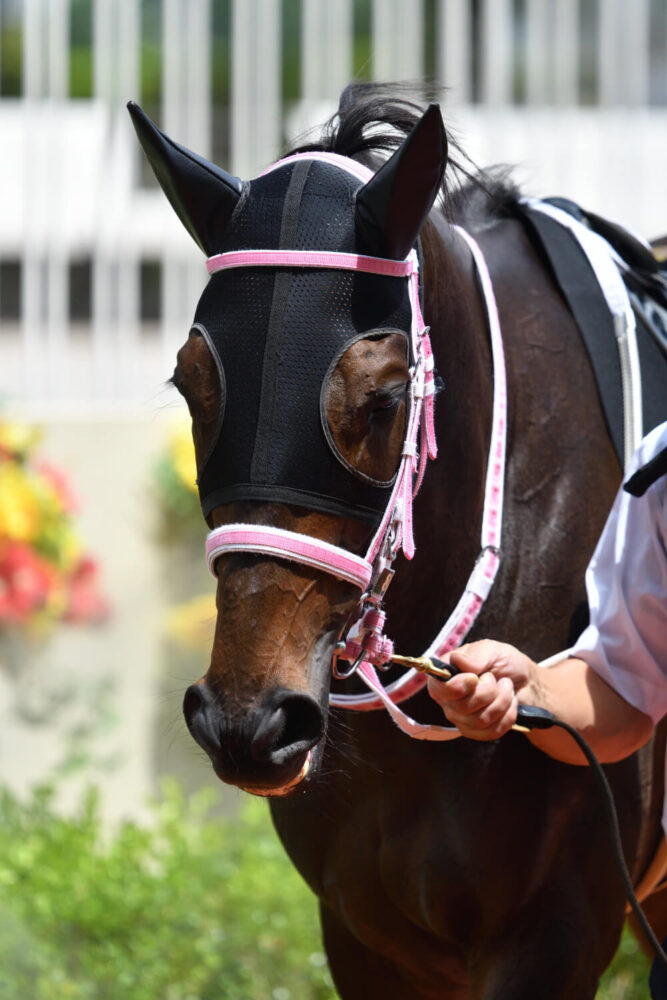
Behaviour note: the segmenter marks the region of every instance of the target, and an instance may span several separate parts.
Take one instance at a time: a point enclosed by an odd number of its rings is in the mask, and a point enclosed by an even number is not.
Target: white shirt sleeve
[[[667,713],[667,476],[662,476],[640,497],[635,497],[620,489],[586,574],[586,584],[590,613],[590,624],[577,641],[570,654],[585,660],[622,697],[656,722]],[[646,436],[634,457],[630,472],[645,464],[667,445],[667,422]]]

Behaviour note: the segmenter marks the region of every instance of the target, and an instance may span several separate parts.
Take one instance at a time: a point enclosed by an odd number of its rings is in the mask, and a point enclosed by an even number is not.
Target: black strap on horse
[[[612,848],[617,868],[624,887],[626,898],[637,920],[659,963],[667,970],[667,955],[654,933],[636,896],[624,855],[617,814],[612,792],[605,773],[591,748],[578,731],[546,710],[520,704],[516,722],[528,729],[545,729],[555,726],[565,730],[576,743],[592,769],[601,794],[607,823],[612,843]]]
[[[602,799],[615,862],[630,906],[659,963],[667,970],[667,955],[655,935],[637,899],[625,859],[617,814],[612,791],[604,771],[590,746],[577,730],[545,709],[519,703],[515,728],[520,731],[558,727],[566,731],[576,743],[593,771]],[[408,663],[416,669],[445,682],[462,671],[433,657],[397,657],[398,662]]]
[[[620,465],[624,465],[623,422],[623,384],[613,319],[596,276],[586,255],[570,230],[548,215],[523,203],[518,203],[519,217],[548,267],[579,328],[596,380],[601,406]],[[664,270],[646,247],[624,230],[565,199],[545,199],[604,237],[629,266],[623,276],[637,315],[637,345],[641,370],[643,425],[647,431],[667,419],[667,399],[664,388],[667,371],[667,358],[661,335],[652,329],[651,318],[644,307],[648,299],[667,309],[667,283]]]

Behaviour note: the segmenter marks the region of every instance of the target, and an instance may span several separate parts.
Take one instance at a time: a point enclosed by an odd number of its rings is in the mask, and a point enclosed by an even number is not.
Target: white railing
[[[479,162],[517,162],[532,194],[567,194],[652,236],[667,228],[663,175],[667,154],[667,0],[525,0],[519,20],[512,0],[368,0],[300,0],[300,93],[289,107],[282,97],[283,28],[288,0],[230,0],[228,34],[230,40],[228,169],[248,177],[276,156],[290,134],[324,119],[345,83],[360,72],[375,79],[422,79],[427,69],[449,88],[444,115],[457,124],[465,146]],[[71,0],[0,0],[0,29],[19,13],[22,38],[21,97],[0,98],[0,261],[20,262],[21,310],[17,321],[4,319],[0,331],[0,397],[21,402],[131,402],[151,400],[171,368],[176,348],[184,336],[205,277],[202,260],[159,191],[139,185],[139,153],[123,104],[140,96],[143,21],[141,0],[91,0],[92,90],[90,100],[69,100]],[[211,17],[222,14],[217,0],[161,0],[161,125],[170,135],[206,156],[213,150]],[[71,261],[91,261],[90,325],[74,329],[69,319],[68,276]],[[162,273],[160,319],[150,327],[141,321],[141,261],[158,261]],[[355,66],[354,32],[370,32],[368,65]]]

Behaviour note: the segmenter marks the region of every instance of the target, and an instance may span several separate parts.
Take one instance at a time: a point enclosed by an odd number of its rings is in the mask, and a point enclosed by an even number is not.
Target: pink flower
[[[9,624],[23,624],[36,612],[45,608],[56,581],[52,567],[28,546],[20,543],[8,542],[0,550],[0,621]]]
[[[63,510],[67,513],[75,513],[78,509],[78,502],[64,474],[56,467],[45,460],[41,459],[32,466],[48,483],[59,502]]]
[[[97,577],[97,566],[91,558],[83,558],[79,563],[68,581],[68,603],[65,615],[65,620],[72,623],[90,622],[101,623],[109,618],[109,606],[98,590]]]

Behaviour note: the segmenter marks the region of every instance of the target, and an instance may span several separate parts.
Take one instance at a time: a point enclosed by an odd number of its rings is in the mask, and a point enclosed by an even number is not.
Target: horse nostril
[[[308,695],[280,693],[273,699],[273,705],[267,707],[266,713],[259,723],[251,744],[252,757],[258,762],[280,764],[302,752],[305,753],[317,743],[322,735],[323,725],[322,713],[317,703]]]
[[[196,739],[196,736],[194,731],[197,721],[201,722],[207,702],[206,692],[201,684],[197,683],[188,687],[184,695],[182,710],[189,730]]]
[[[220,703],[213,696],[204,681],[191,685],[185,692],[183,703],[183,712],[187,726],[193,738],[210,756],[218,753],[221,747],[224,728],[224,719]]]
[[[281,738],[286,728],[286,714],[281,707],[263,718],[252,741],[251,748],[252,758],[259,762],[264,762],[269,760],[275,748],[279,746]]]

